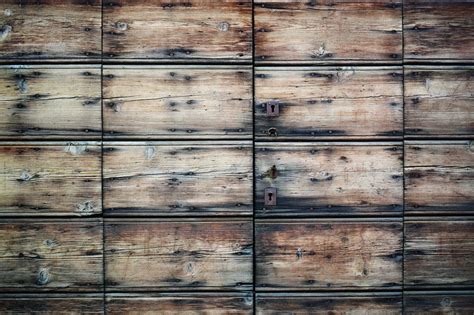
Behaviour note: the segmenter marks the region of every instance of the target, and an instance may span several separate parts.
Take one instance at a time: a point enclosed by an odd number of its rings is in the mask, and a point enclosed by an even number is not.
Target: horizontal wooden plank
[[[301,293],[297,294],[285,293],[271,293],[273,294],[258,293],[256,297],[256,313],[259,314],[362,314],[385,315],[385,314],[396,315],[401,314],[402,309],[401,294],[382,294],[378,293],[374,294],[359,294],[355,293],[349,294],[342,293],[336,294],[309,294]]]
[[[142,314],[146,313],[161,314],[233,314],[252,314],[253,306],[253,297],[251,293],[221,293],[217,294],[207,293],[165,293],[161,294],[147,294],[143,295],[137,294],[107,294],[106,310],[108,314]]]
[[[147,138],[151,139],[200,138],[252,138],[253,125],[252,110],[252,72],[250,67],[197,67],[193,66],[181,67],[119,67],[105,66],[104,73],[104,129],[106,138]]]
[[[474,213],[474,151],[471,141],[458,141],[456,142],[406,142],[405,149],[405,214],[409,215],[418,214],[465,214]]]
[[[402,279],[402,225],[400,221],[381,220],[377,221],[346,220],[310,220],[284,221],[256,221],[255,241],[256,273],[256,285],[259,290],[323,290],[380,289],[400,288]]]
[[[53,138],[93,138],[100,139],[102,131],[101,120],[101,73],[100,66],[37,66],[15,65],[13,66],[0,66],[0,138]]]
[[[405,222],[404,270],[405,286],[412,288],[425,288],[429,287],[438,288],[452,288],[470,286],[474,286],[474,269],[472,263],[472,258],[474,254],[474,220],[471,218],[463,218],[459,219],[449,219],[449,221],[432,221],[424,219],[415,219]]]
[[[474,7],[471,0],[459,0],[455,1],[445,0],[405,0],[404,5],[404,58],[408,61],[431,60],[447,62],[454,61],[472,61],[474,58],[474,21],[472,17],[474,14]]]
[[[163,219],[157,220],[146,219],[129,221],[107,219],[105,225],[105,255],[106,285],[109,291],[125,290],[130,291],[164,290],[169,291],[186,289],[199,290],[243,290],[252,288],[252,221],[233,221],[213,220],[202,221],[186,219],[176,221]]]
[[[104,210],[107,215],[163,215],[167,216],[196,215],[251,215],[253,210],[252,187],[253,180],[252,165],[252,147],[250,142],[233,142],[223,143],[215,142],[199,143],[185,142],[175,143],[151,142],[144,145],[139,143],[135,145],[125,144],[104,144]]]
[[[68,220],[41,220],[40,222],[36,219],[19,219],[15,220],[1,220],[0,225],[0,272],[0,291],[54,291],[58,292],[65,291],[100,291],[103,287],[103,259],[102,222],[96,219]]]
[[[1,143],[0,148],[0,207],[0,216],[47,216],[60,215],[87,216],[101,213],[101,148],[98,142],[58,142],[52,143],[34,142],[22,143]]]
[[[405,292],[404,297],[405,314],[464,314],[468,315],[474,313],[474,293],[467,291],[453,291],[449,292]]]
[[[399,215],[402,210],[403,198],[402,147],[399,142],[391,143],[348,143],[257,143],[255,152],[256,200],[256,213],[261,216],[294,216],[301,215],[308,216],[331,215]],[[272,206],[265,205],[265,190],[268,186],[276,188],[276,205]]]
[[[255,37],[256,61],[261,62],[333,63],[338,62],[352,63],[369,62],[400,62],[402,57],[402,16],[401,1],[397,0],[365,1],[280,1],[258,0],[255,2]]]
[[[40,60],[61,58],[74,59],[92,59],[101,57],[101,0],[45,0],[39,1],[25,0],[20,2],[16,0],[3,0],[0,4],[0,10],[2,18],[0,25],[0,59],[9,60],[42,59]]]
[[[252,2],[248,0],[211,1],[193,0],[182,2],[162,0],[157,1],[141,0],[104,0],[104,32],[103,41],[105,58],[138,59],[181,60],[202,61],[208,60],[227,61],[250,61],[252,56]]]
[[[104,306],[102,294],[81,294],[75,293],[73,294],[4,294],[0,295],[0,313],[5,314],[62,314],[66,312],[69,314],[103,314],[103,308]]]
[[[403,75],[401,68],[378,68],[356,67],[330,68],[323,67],[313,68],[292,68],[257,68],[255,78],[255,87],[256,101],[255,105],[256,137],[279,139],[303,139],[325,137],[343,138],[350,137],[370,137],[374,138],[402,136],[403,114],[402,85]],[[276,104],[279,108],[279,116],[272,116],[267,114],[267,105]]]
[[[474,67],[469,67],[407,67],[405,71],[405,102],[406,106],[405,113],[405,129],[406,135],[417,136],[441,136],[445,137],[454,136],[472,136],[474,133],[474,96],[472,92],[474,88]]]

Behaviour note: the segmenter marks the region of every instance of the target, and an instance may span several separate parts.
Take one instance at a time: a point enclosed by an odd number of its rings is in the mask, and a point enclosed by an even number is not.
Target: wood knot
[[[9,36],[12,31],[12,27],[9,25],[3,25],[0,30],[0,41],[2,41],[6,40],[8,36]]]
[[[87,150],[87,146],[86,144],[70,142],[71,143],[67,143],[66,148],[65,146],[64,151],[73,155],[77,155],[84,154],[82,153],[89,151]]]
[[[121,31],[124,31],[128,29],[128,24],[124,22],[117,22],[115,25],[116,28]]]
[[[4,15],[7,16],[11,16],[12,15],[12,11],[11,10],[7,8],[7,9],[4,10]]]
[[[452,303],[451,299],[448,297],[444,297],[441,301],[440,303],[442,307],[450,307]]]
[[[296,251],[296,256],[298,260],[302,258],[303,254],[303,252],[301,248],[298,248]]]
[[[38,274],[36,280],[36,284],[41,285],[46,285],[49,281],[49,273],[47,269],[43,268],[38,272]]]
[[[145,159],[147,160],[151,160],[155,157],[156,153],[156,148],[152,146],[147,146],[145,149]]]
[[[36,174],[32,174],[27,170],[23,170],[21,173],[19,178],[18,181],[24,182],[29,181],[39,176]]]
[[[93,213],[95,211],[96,207],[93,201],[87,201],[80,203],[76,204],[76,212],[77,212],[81,215],[89,215]]]
[[[227,32],[229,30],[230,26],[230,24],[226,22],[220,22],[217,27],[220,31],[225,32]]]

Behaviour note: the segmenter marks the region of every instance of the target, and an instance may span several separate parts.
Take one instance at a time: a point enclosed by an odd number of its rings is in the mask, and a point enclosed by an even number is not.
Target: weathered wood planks
[[[435,142],[407,141],[405,145],[405,214],[409,215],[418,214],[471,214],[474,209],[474,153],[472,141],[441,141]]]
[[[0,221],[0,275],[0,291],[101,291],[103,287],[103,254],[102,223],[99,219],[63,220],[11,219]]]
[[[256,205],[255,211],[260,216],[277,216],[364,215],[399,215],[403,206],[402,192],[403,188],[402,149],[401,143],[396,142],[362,143],[347,142],[315,143],[257,143],[255,151]],[[270,187],[276,188],[276,206],[265,206],[265,189]]]
[[[446,67],[408,66],[405,70],[405,96],[405,131],[407,136],[444,137],[465,137],[474,135],[474,96],[472,92],[474,88],[474,67],[467,66],[459,67]]]
[[[256,222],[255,242],[256,276],[256,287],[260,290],[341,290],[364,289],[392,289],[401,287],[402,275],[402,222],[397,220],[380,219],[376,220],[365,219],[341,220],[307,220],[302,219],[295,221],[278,221],[260,220]]]
[[[411,288],[458,288],[474,286],[474,269],[472,265],[472,259],[474,252],[474,222],[472,218],[464,218],[446,218],[442,221],[437,218],[414,218],[405,222],[404,271],[405,286]]]
[[[108,314],[141,314],[145,313],[164,314],[193,314],[197,313],[202,314],[237,314],[253,314],[253,298],[251,293],[221,293],[217,294],[211,293],[183,293],[141,294],[117,294],[107,294],[106,310]]]
[[[255,78],[255,131],[257,137],[277,139],[311,139],[332,137],[337,138],[361,138],[365,137],[378,138],[398,136],[402,136],[403,112],[402,90],[403,72],[397,67],[374,68],[364,67],[344,67],[340,68],[328,67],[292,67],[290,68],[257,68]],[[267,115],[267,107],[270,103],[279,107],[279,116]]]
[[[404,309],[406,314],[452,314],[469,315],[474,312],[474,293],[471,291],[449,291],[445,292],[404,292]]]
[[[21,294],[10,294],[0,294],[0,313],[5,314],[63,314],[65,313],[73,315],[86,314],[103,314],[104,305],[103,300],[103,294],[76,294]]]
[[[278,1],[256,0],[255,5],[255,57],[257,62],[284,63],[329,63],[340,62],[349,63],[372,62],[400,62],[402,58],[402,14],[401,1],[346,1],[342,0],[330,1]]]
[[[474,8],[472,1],[466,0],[453,1],[447,0],[405,0],[404,5],[404,57],[407,62],[414,61],[433,61],[449,63],[459,61],[474,61],[474,19],[471,18],[474,14]]]
[[[252,222],[248,220],[206,220],[184,219],[175,220],[165,219],[156,220],[150,219],[118,220],[107,219],[105,223],[105,243],[106,285],[109,291],[120,291],[177,290],[181,289],[196,290],[243,290],[252,288]]]
[[[206,138],[252,138],[253,129],[252,108],[252,72],[250,67],[213,66],[209,67],[184,66],[180,67],[150,66],[145,67],[135,66],[105,66],[104,73],[104,131],[106,138],[148,138],[153,139]]]
[[[44,0],[40,1],[26,0],[19,1],[15,0],[3,0],[0,4],[0,60],[39,60],[66,59],[71,60],[101,58],[101,0]]]
[[[250,215],[252,211],[252,191],[253,187],[252,160],[252,147],[250,141],[244,142],[189,142],[105,143],[104,148],[104,206],[106,214],[120,215]]]
[[[0,66],[0,138],[19,138],[23,139],[32,138],[63,138],[100,139],[102,131],[101,116],[101,73],[100,66],[64,66],[14,65],[14,66]]]
[[[257,293],[256,300],[256,314],[309,314],[359,314],[388,315],[396,315],[401,314],[402,308],[401,293],[296,293]]]
[[[157,1],[141,0],[104,0],[104,20],[103,52],[105,58],[124,59],[135,59],[167,61],[183,60],[195,62],[231,61],[251,61],[252,53],[252,2],[248,0],[213,1],[209,0],[203,1],[192,0],[188,1],[173,1],[161,0]]]
[[[88,216],[101,213],[101,148],[98,142],[19,142],[17,143],[0,143],[0,150],[0,210],[0,216],[46,216],[63,215]]]

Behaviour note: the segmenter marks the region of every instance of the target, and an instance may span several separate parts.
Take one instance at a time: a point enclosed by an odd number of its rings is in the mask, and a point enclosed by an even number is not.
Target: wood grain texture
[[[229,221],[215,220],[201,221],[190,219],[181,219],[177,221],[162,219],[158,220],[146,219],[129,221],[125,220],[113,220],[107,219],[105,227],[105,246],[106,284],[109,291],[141,291],[158,290],[173,291],[182,289],[203,290],[247,290],[252,288],[252,221]]]
[[[250,67],[201,66],[171,67],[161,66],[155,67],[151,66],[143,67],[138,66],[120,67],[106,66],[104,70],[104,129],[106,138],[138,138],[161,139],[198,138],[252,138],[253,125],[252,114],[252,72]]]
[[[472,214],[474,210],[474,149],[471,141],[443,141],[435,142],[407,141],[405,147],[405,215],[422,214]]]
[[[151,294],[107,294],[107,314],[165,314],[169,315],[174,314],[211,314],[215,315],[234,314],[253,314],[253,298],[251,292],[247,293],[221,293],[217,294],[209,293],[173,293]]]
[[[196,62],[205,61],[250,61],[252,56],[252,2],[248,0],[235,0],[221,1],[201,0],[179,1],[161,0],[157,1],[143,0],[104,0],[104,58],[161,60],[166,61],[187,60]]]
[[[101,58],[101,0],[44,0],[40,1],[26,0],[3,0],[0,4],[0,59],[11,60],[16,60],[34,59],[38,60],[55,59],[88,59]]]
[[[57,220],[17,219],[15,220],[1,220],[0,225],[0,271],[1,276],[0,285],[0,291],[25,291],[29,292],[36,291],[100,291],[103,287],[103,259],[102,222],[96,219],[68,220]]]
[[[406,68],[405,73],[405,131],[407,135],[418,136],[440,136],[444,137],[453,136],[472,136],[474,133],[474,95],[472,91],[474,90],[474,67],[470,67],[466,66],[462,67],[418,67],[412,66]]]
[[[447,314],[468,315],[472,315],[474,312],[474,293],[471,291],[454,291],[450,292],[405,292],[404,297],[405,313],[410,315],[415,314]]]
[[[100,66],[35,66],[15,65],[15,66],[0,66],[0,138],[67,138],[92,138],[101,139],[101,75]]]
[[[405,284],[406,287],[424,288],[460,288],[474,285],[474,269],[472,260],[474,252],[474,222],[472,218],[462,218],[458,219],[452,218],[445,218],[444,221],[429,221],[429,219],[414,219],[405,222],[404,270]]]
[[[252,147],[250,142],[164,142],[132,143],[107,143],[104,147],[104,203],[105,213],[109,215],[163,215],[167,216],[200,215],[252,215],[252,184],[253,180],[252,167]]]
[[[458,61],[472,61],[474,58],[474,20],[472,17],[474,14],[474,6],[471,0],[459,0],[455,1],[445,0],[405,0],[404,5],[404,57],[406,61],[416,61],[423,60],[447,62]]]
[[[255,4],[255,39],[256,61],[260,62],[327,63],[341,62],[345,63],[378,62],[400,62],[402,57],[402,28],[401,1],[396,0],[374,1],[348,1],[344,0],[328,1],[279,1],[257,0]]]
[[[298,293],[294,294],[288,293],[257,293],[256,302],[256,314],[260,315],[269,314],[295,314],[293,315],[328,314],[338,315],[347,314],[361,314],[384,315],[400,315],[402,310],[401,294],[375,293],[366,293],[362,294],[354,293],[349,294],[341,293],[336,294],[326,293],[313,294],[307,293]]]
[[[365,137],[378,138],[398,136],[402,136],[403,112],[402,87],[403,73],[399,67],[384,68],[350,67],[336,68],[332,67],[302,68],[290,67],[292,68],[257,68],[255,78],[255,86],[256,100],[255,104],[256,136],[275,139],[308,139],[333,137],[338,138],[361,138]],[[279,116],[275,117],[267,116],[267,102],[277,103],[279,107]]]
[[[338,220],[329,220],[265,221],[261,220],[256,222],[255,242],[256,272],[256,287],[261,290],[316,290],[387,289],[400,288],[402,277],[402,225],[400,221],[392,220]]]
[[[5,314],[69,314],[73,315],[88,314],[103,314],[103,294],[78,294],[73,294],[4,294],[0,295],[0,313]]]
[[[59,215],[88,216],[101,213],[101,146],[96,142],[56,142],[52,143],[40,142],[21,142],[17,143],[1,143],[0,148],[0,207],[0,216],[50,216]]]
[[[356,143],[352,142],[340,143],[336,142],[326,143],[257,143],[255,151],[256,201],[256,213],[260,216],[276,216],[365,215],[397,215],[401,213],[403,204],[402,146],[398,142],[388,143]],[[276,206],[265,206],[264,201],[265,188],[274,186],[277,190]]]

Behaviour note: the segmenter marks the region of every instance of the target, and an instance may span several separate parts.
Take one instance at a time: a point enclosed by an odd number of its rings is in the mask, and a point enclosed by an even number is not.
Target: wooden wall
[[[0,313],[144,314],[473,314],[474,304],[474,2],[466,0],[326,0],[318,1],[228,0],[224,1],[198,0],[2,0],[0,10]]]

